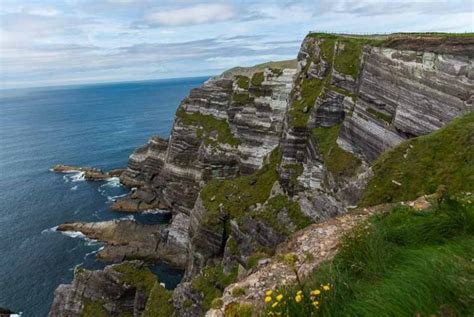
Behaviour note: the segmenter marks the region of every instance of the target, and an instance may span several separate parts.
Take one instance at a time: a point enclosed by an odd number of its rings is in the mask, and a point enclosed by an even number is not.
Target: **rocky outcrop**
[[[474,82],[472,61],[466,56],[455,56],[448,54],[439,54],[428,51],[410,51],[387,48],[371,47],[364,51],[364,65],[360,80],[360,86],[354,112],[352,116],[345,121],[338,142],[342,147],[359,155],[370,162],[376,159],[383,151],[398,144],[407,138],[427,134],[443,126],[454,118],[474,110],[473,100]]]
[[[213,178],[225,178],[252,172],[261,167],[264,157],[278,145],[286,108],[286,100],[291,88],[294,70],[286,69],[277,74],[268,69],[261,73],[263,80],[256,85],[251,84],[251,78],[243,79],[245,85],[235,80],[223,78],[210,79],[201,87],[192,90],[179,107],[169,140],[164,140],[157,137],[152,138],[145,146],[136,150],[130,157],[127,171],[121,175],[121,183],[131,187],[137,187],[139,195],[130,196],[114,204],[113,208],[127,211],[148,209],[152,206],[169,206],[173,211],[188,214],[194,205],[201,183]]]
[[[97,256],[110,260],[139,257],[167,261],[186,270],[182,283],[175,289],[172,300],[178,316],[195,316],[203,314],[210,306],[210,296],[223,293],[224,308],[236,301],[260,305],[262,290],[293,283],[295,276],[281,258],[294,252],[302,276],[335,254],[340,236],[371,212],[343,214],[356,206],[373,172],[370,166],[382,153],[409,138],[426,134],[438,129],[454,118],[473,110],[474,73],[472,61],[473,39],[410,38],[405,36],[367,37],[309,34],[298,52],[298,69],[261,69],[212,78],[200,87],[192,90],[179,106],[169,140],[154,137],[130,156],[127,170],[120,175],[121,182],[132,189],[129,195],[113,204],[114,210],[139,212],[151,209],[167,209],[173,216],[169,226],[147,226],[131,222],[79,223],[63,225],[58,229],[80,231],[90,237],[106,242],[106,247]],[[220,314],[217,309],[209,314]]]
[[[91,181],[97,181],[106,180],[113,177],[120,177],[125,170],[123,169],[115,169],[105,172],[100,169],[89,167],[85,167],[66,165],[61,164],[53,166],[52,171],[59,173],[75,173],[79,172],[84,174],[84,179]]]
[[[90,271],[79,268],[75,270],[74,279],[71,284],[62,284],[56,289],[53,303],[48,317],[65,316],[75,317],[84,316],[117,316],[121,315],[140,316],[154,316],[148,312],[158,309],[166,311],[167,307],[156,307],[155,296],[161,292],[162,297],[166,292],[154,275],[139,260],[115,265],[107,266],[104,270]],[[163,306],[168,305],[163,298]]]
[[[187,230],[187,220],[181,217],[169,227],[162,225],[146,225],[127,220],[117,220],[101,222],[86,223],[82,222],[61,224],[56,230],[70,232],[80,232],[91,239],[98,240],[105,243],[104,248],[97,253],[97,258],[109,262],[118,262],[128,259],[146,259],[150,261],[164,261],[178,268],[184,268],[186,263],[186,240],[183,236]]]

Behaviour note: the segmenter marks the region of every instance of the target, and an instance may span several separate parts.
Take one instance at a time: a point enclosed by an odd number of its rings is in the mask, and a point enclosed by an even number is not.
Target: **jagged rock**
[[[97,258],[106,261],[111,261],[118,262],[128,258],[136,258],[166,262],[177,268],[184,268],[186,264],[186,241],[176,239],[181,224],[170,225],[170,229],[168,229],[163,225],[148,225],[140,224],[134,221],[126,220],[115,220],[109,221],[90,223],[79,222],[75,223],[66,223],[58,226],[58,231],[67,231],[80,232],[89,238],[105,242],[104,248],[97,253]],[[168,239],[169,231],[167,230],[172,230],[172,239],[168,245]]]
[[[0,317],[8,317],[12,315],[17,315],[16,313],[8,309],[0,307]]]
[[[109,316],[116,316],[122,314],[127,314],[135,316],[141,316],[145,308],[145,305],[148,298],[143,289],[127,283],[121,279],[123,275],[117,268],[125,264],[107,266],[104,270],[90,271],[79,268],[75,270],[74,279],[71,284],[62,284],[55,290],[54,299],[48,317],[60,317],[64,316],[75,317],[83,316],[84,310],[88,307],[93,306]],[[127,267],[139,270],[143,267],[143,262],[138,261],[126,262]]]
[[[84,173],[84,179],[91,181],[95,181],[106,180],[112,177],[118,177],[126,170],[122,169],[114,169],[108,172],[105,172],[99,169],[90,167],[85,167],[66,165],[60,164],[55,166],[51,169],[55,172],[62,173],[69,173],[80,172]]]
[[[343,203],[339,201],[333,196],[329,194],[322,191],[316,189],[316,190],[305,191],[298,193],[298,199],[302,212],[306,215],[312,218],[315,222],[319,222],[336,216],[342,214],[346,212],[346,210]]]
[[[454,118],[474,110],[473,105],[469,102],[474,90],[474,81],[468,77],[472,64],[467,56],[455,56],[439,54],[428,52],[402,51],[393,49],[373,47],[364,51],[366,61],[360,79],[359,97],[356,102],[354,114],[345,120],[338,142],[345,148],[371,162],[387,149],[395,146],[407,138],[426,134],[438,129]]]

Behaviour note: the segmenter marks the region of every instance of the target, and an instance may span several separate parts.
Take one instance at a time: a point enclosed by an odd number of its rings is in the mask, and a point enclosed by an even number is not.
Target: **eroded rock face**
[[[71,284],[61,284],[55,291],[53,303],[48,317],[61,317],[65,316],[76,317],[82,316],[83,312],[87,306],[99,308],[101,312],[105,313],[111,316],[122,314],[129,314],[133,316],[141,316],[145,308],[147,297],[143,289],[137,288],[136,285],[130,285],[122,280],[123,274],[116,270],[117,266],[107,266],[104,270],[90,271],[76,268],[74,280]],[[126,262],[131,268],[140,269],[143,265],[141,261]]]
[[[141,211],[149,209],[168,209],[174,215],[169,226],[146,226],[130,223],[68,224],[65,230],[81,231],[90,237],[106,241],[109,245],[98,255],[109,259],[136,256],[165,260],[187,269],[183,281],[174,292],[173,301],[178,316],[197,316],[203,313],[203,294],[193,286],[193,281],[202,274],[205,267],[222,267],[224,275],[238,266],[238,283],[224,290],[224,306],[233,301],[232,288],[239,287],[249,290],[242,301],[261,304],[261,290],[293,282],[292,272],[275,257],[268,259],[275,250],[279,255],[295,251],[303,264],[303,272],[311,271],[320,262],[306,263],[303,259],[308,250],[322,259],[331,257],[336,250],[338,240],[343,233],[366,216],[354,214],[342,215],[358,202],[372,173],[370,165],[384,151],[411,137],[427,134],[439,128],[455,117],[473,110],[474,73],[472,59],[474,43],[470,38],[464,44],[458,40],[427,40],[426,44],[410,40],[390,40],[381,46],[373,44],[360,47],[360,55],[352,62],[357,66],[348,70],[336,65],[338,55],[351,45],[340,38],[324,38],[307,36],[298,55],[298,69],[277,71],[268,69],[255,78],[214,78],[192,91],[179,107],[169,140],[154,137],[130,156],[128,168],[120,177],[122,183],[133,188],[129,196],[114,203],[113,209],[127,211]],[[250,174],[261,168],[267,155],[277,146],[282,154],[273,188],[268,199],[250,206],[244,215],[232,219],[221,203],[213,221],[205,220],[209,214],[199,192],[212,179],[227,179]],[[317,223],[290,238],[296,227],[288,212],[289,205],[295,201],[300,208],[302,215]],[[265,211],[271,198],[279,195],[287,198],[285,206],[276,208],[273,214],[258,218],[258,211]],[[59,290],[58,300],[64,302],[65,294],[75,294],[76,290]],[[71,311],[82,305],[71,301]],[[291,114],[294,103],[301,107]],[[256,263],[258,270],[250,265],[251,260]],[[230,199],[231,193],[219,199]],[[222,291],[225,287],[216,285]]]
[[[411,51],[373,47],[365,50],[365,61],[360,80],[360,87],[354,113],[344,122],[338,142],[344,148],[358,154],[369,162],[373,161],[385,150],[395,146],[407,138],[427,134],[443,126],[454,118],[474,110],[473,101],[474,81],[470,77],[473,71],[472,61],[466,56],[456,56],[423,51]]]
[[[137,193],[146,192],[148,200],[141,197],[130,196],[116,202],[112,208],[127,211],[169,207],[176,213],[181,212],[188,214],[193,207],[202,183],[213,178],[227,178],[252,172],[261,167],[264,157],[278,145],[286,108],[286,100],[291,89],[294,70],[286,69],[277,75],[266,69],[264,75],[264,80],[259,86],[242,88],[233,80],[222,78],[210,79],[201,87],[192,90],[188,97],[181,103],[169,140],[154,137],[143,147],[136,150],[130,157],[127,171],[120,178],[122,183],[128,186],[138,188]],[[234,98],[236,94],[245,95],[244,100]],[[209,127],[202,124],[205,120],[209,121]],[[228,139],[222,140],[226,132]]]
[[[187,240],[183,237],[187,231],[187,219],[180,215],[178,220],[173,221],[171,226],[167,227],[163,225],[145,225],[127,220],[118,220],[88,223],[81,222],[73,223],[66,223],[58,226],[58,231],[67,231],[80,232],[89,238],[105,242],[104,248],[97,253],[97,258],[109,262],[119,262],[126,259],[135,258],[166,262],[178,268],[184,268],[186,264],[186,255]]]

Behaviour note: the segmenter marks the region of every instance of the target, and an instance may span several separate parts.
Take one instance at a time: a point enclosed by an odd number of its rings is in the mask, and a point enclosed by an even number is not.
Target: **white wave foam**
[[[74,185],[76,186],[71,187],[71,191],[73,191],[77,190],[78,186],[79,185]]]
[[[85,261],[87,257],[95,254],[101,251],[106,247],[102,246],[96,250],[90,252],[85,254],[84,259]]]
[[[148,209],[150,210],[146,210],[141,213],[145,214],[169,214],[170,212],[169,210],[161,209]]]
[[[91,246],[93,246],[99,244],[100,242],[94,239],[91,239],[89,238],[81,232],[77,231],[61,231],[62,234],[72,238],[79,238],[84,240],[85,242],[86,240],[86,245]]]
[[[85,180],[85,172],[77,171],[71,171],[69,172],[68,172],[62,177],[65,183],[72,182],[86,181]]]
[[[47,229],[42,230],[41,234],[42,233],[43,234],[52,232],[56,232],[58,227],[59,226],[55,226]]]
[[[74,174],[70,177],[70,178],[72,182],[86,181],[85,180],[85,172],[79,172]]]
[[[127,215],[129,216],[122,217],[117,220],[126,220],[135,221],[134,215]]]
[[[110,202],[114,202],[117,198],[121,198],[127,196],[128,194],[129,193],[125,193],[125,194],[113,196],[107,196],[107,200]]]
[[[83,262],[82,262],[78,264],[69,269],[69,271],[73,271],[73,272],[79,267],[83,265]]]

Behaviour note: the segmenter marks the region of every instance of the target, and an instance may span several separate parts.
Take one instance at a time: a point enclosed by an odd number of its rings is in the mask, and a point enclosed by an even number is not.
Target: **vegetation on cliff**
[[[220,217],[225,216],[221,214],[221,209],[232,218],[239,218],[248,211],[250,207],[259,203],[264,203],[268,198],[273,185],[278,179],[277,167],[281,158],[281,154],[279,150],[275,150],[269,155],[268,162],[259,170],[251,175],[238,177],[234,179],[224,180],[215,179],[208,182],[201,192],[201,198],[207,211],[204,221],[205,224],[212,226],[220,224]]]
[[[352,176],[360,165],[361,164],[360,160],[350,153],[340,148],[336,141],[338,137],[341,126],[336,124],[335,126],[328,128],[320,127],[314,128],[312,132],[314,137],[317,141],[318,146],[324,159],[325,168],[335,176]]]
[[[223,119],[217,119],[211,115],[205,115],[198,113],[192,113],[186,112],[184,108],[179,108],[175,115],[179,118],[184,125],[198,126],[197,134],[198,137],[203,139],[206,144],[214,145],[223,144],[228,144],[232,146],[237,146],[242,142],[234,136],[231,131],[227,120]]]
[[[212,301],[219,298],[223,295],[222,294],[225,287],[234,282],[237,276],[237,269],[232,270],[228,275],[224,273],[222,265],[217,265],[210,267],[209,266],[204,268],[200,275],[193,279],[192,284],[192,288],[200,293],[203,297],[202,306],[204,311],[206,311],[217,304]]]
[[[375,215],[349,232],[343,239],[340,251],[333,260],[325,263],[315,271],[303,284],[273,293],[267,304],[267,310],[285,316],[408,316],[421,315],[466,316],[474,314],[474,298],[471,293],[474,286],[474,266],[472,262],[474,251],[474,204],[465,204],[446,197],[439,206],[427,211],[419,211],[403,206],[396,207],[389,213]],[[278,301],[275,296],[280,293],[283,300]]]
[[[430,194],[435,192],[439,185],[445,185],[449,191],[454,193],[462,191],[474,192],[474,113],[471,113],[455,120],[439,130],[428,135],[415,138],[406,141],[395,148],[384,153],[373,165],[374,176],[370,180],[360,204],[366,206],[389,202],[394,202],[414,199],[424,194]]]

